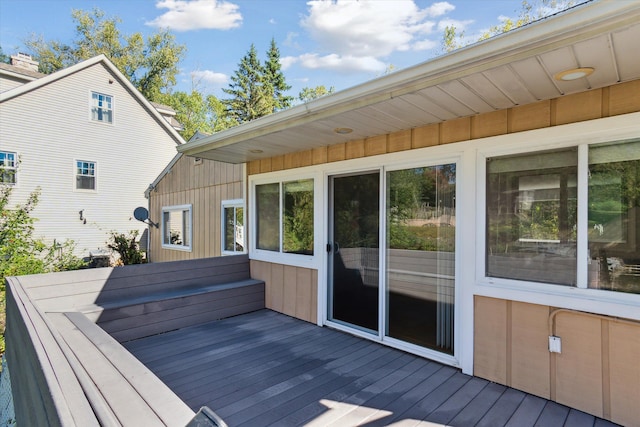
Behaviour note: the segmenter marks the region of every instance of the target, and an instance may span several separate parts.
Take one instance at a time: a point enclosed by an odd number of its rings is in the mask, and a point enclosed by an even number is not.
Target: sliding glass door
[[[456,164],[450,164],[333,176],[329,178],[329,254],[328,319],[333,322],[376,335],[382,340],[400,342],[450,355],[454,354],[456,195]]]

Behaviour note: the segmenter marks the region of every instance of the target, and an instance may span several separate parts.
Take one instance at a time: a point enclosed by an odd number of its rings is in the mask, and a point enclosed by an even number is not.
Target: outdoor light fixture
[[[338,134],[348,134],[354,131],[352,130],[354,129],[344,127],[334,128],[334,132]]]
[[[594,68],[590,67],[585,67],[581,68],[576,68],[565,70],[555,74],[554,78],[559,81],[570,81],[582,78],[588,76],[594,72]]]

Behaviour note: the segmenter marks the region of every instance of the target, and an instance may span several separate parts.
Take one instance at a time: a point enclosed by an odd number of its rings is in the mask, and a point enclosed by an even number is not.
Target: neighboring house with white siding
[[[105,248],[110,231],[126,232],[134,229],[144,233],[146,225],[133,219],[133,210],[139,206],[146,206],[145,189],[176,154],[176,146],[184,142],[170,122],[172,112],[164,107],[162,113],[142,96],[126,78],[105,56],[100,55],[60,71],[5,90],[10,76],[0,70],[1,87],[0,102],[0,185],[12,185],[11,205],[23,203],[34,190],[40,187],[41,197],[33,215],[37,220],[35,234],[51,241],[75,240],[77,254],[83,257]],[[15,74],[15,68],[7,65],[2,69]]]

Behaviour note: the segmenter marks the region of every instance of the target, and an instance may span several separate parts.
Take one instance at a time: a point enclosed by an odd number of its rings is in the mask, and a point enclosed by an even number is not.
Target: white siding
[[[148,206],[143,192],[176,153],[176,143],[169,133],[115,77],[101,62],[34,90],[6,101],[0,105],[1,149],[17,152],[21,162],[18,174],[18,183],[13,192],[11,203],[23,203],[32,191],[39,187],[42,191],[39,204],[32,215],[37,218],[36,235],[46,237],[47,241],[73,239],[77,244],[78,254],[84,256],[90,251],[105,247],[109,231],[144,230],[145,225],[133,219],[132,211],[138,206]],[[90,121],[90,91],[112,95],[114,100],[114,120],[112,125]],[[75,191],[75,159],[97,162],[96,192]],[[80,209],[87,220],[85,225],[79,218]]]

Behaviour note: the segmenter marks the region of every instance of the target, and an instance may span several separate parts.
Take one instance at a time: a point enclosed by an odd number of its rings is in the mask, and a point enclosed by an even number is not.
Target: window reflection
[[[589,269],[589,287],[635,293],[640,293],[640,141],[627,142],[629,143],[599,145],[590,147],[589,158],[588,233],[590,258]]]

